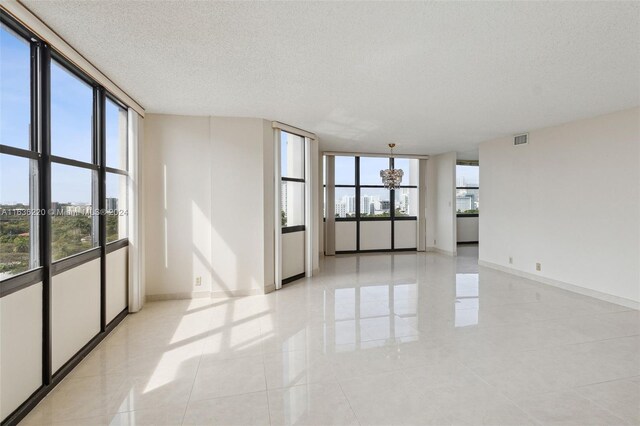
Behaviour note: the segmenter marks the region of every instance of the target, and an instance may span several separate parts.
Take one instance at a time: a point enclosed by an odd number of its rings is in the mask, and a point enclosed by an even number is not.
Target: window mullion
[[[98,232],[98,241],[101,255],[100,272],[100,326],[101,332],[105,332],[107,324],[106,317],[106,216],[105,212],[106,206],[106,172],[105,168],[106,164],[105,121],[105,108],[106,98],[104,89],[97,87],[94,91],[94,159],[98,166],[97,178],[98,184],[97,195],[98,199],[97,208],[99,212],[97,216]]]
[[[35,126],[34,133],[41,156],[39,160],[39,188],[38,195],[40,208],[46,209],[47,213],[40,216],[39,238],[40,242],[40,261],[43,268],[42,280],[43,290],[43,335],[42,356],[43,364],[42,373],[44,386],[52,383],[52,342],[51,337],[52,333],[51,312],[51,252],[51,216],[48,212],[51,207],[51,161],[50,157],[51,149],[50,78],[51,56],[50,47],[40,42],[37,47],[36,70],[33,76],[37,78],[36,89],[32,105],[35,110]]]

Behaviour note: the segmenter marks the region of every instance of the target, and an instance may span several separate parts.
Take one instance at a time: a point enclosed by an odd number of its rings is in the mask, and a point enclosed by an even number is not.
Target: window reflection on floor
[[[409,320],[415,325],[418,311],[418,292],[416,283],[400,283],[396,284],[382,284],[365,286],[354,288],[343,288],[335,290],[334,314],[335,328],[335,345],[342,345],[351,344],[351,351],[362,347],[364,343],[376,340],[392,340],[417,334],[416,329],[411,326]]]
[[[456,276],[456,291],[455,314],[455,327],[464,327],[478,324],[479,302],[479,274],[475,273],[458,273]]]

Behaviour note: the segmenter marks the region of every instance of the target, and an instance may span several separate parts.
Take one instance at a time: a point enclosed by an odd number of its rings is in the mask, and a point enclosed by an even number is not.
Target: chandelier
[[[380,175],[385,188],[392,190],[397,189],[400,185],[402,181],[403,173],[403,169],[395,169],[391,168],[389,169],[381,170]],[[393,149],[395,146],[395,144],[388,144],[391,151],[391,156],[393,156]]]

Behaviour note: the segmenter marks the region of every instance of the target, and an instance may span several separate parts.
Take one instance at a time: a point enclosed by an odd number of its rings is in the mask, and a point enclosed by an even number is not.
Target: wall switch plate
[[[196,277],[195,281],[195,285],[197,286],[201,286],[202,284],[202,279],[199,275],[198,277]]]
[[[536,271],[541,271],[541,263],[536,263]]]
[[[513,264],[513,258],[511,257],[509,257],[509,264]]]

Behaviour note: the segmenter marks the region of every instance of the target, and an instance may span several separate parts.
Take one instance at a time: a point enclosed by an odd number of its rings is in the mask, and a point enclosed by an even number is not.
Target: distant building
[[[372,198],[369,196],[363,196],[361,197],[360,206],[360,213],[363,214],[370,214],[371,210]]]
[[[287,186],[286,182],[281,182],[281,210],[286,212],[287,200]]]
[[[118,210],[118,199],[116,198],[106,198],[106,209],[109,210]]]

